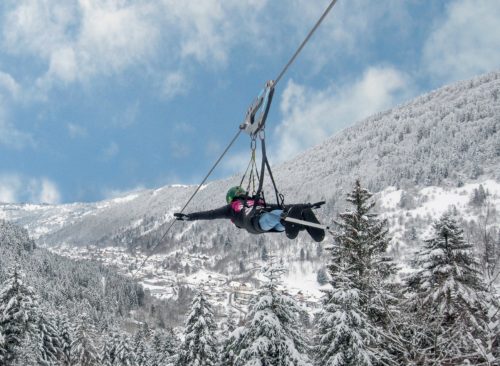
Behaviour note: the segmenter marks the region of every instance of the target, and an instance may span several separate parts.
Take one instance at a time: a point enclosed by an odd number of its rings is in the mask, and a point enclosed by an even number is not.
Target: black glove
[[[313,204],[312,203],[312,208],[319,208],[327,202],[325,201],[319,201],[321,202],[317,202]]]
[[[185,221],[191,220],[190,219],[188,214],[178,213],[174,213],[174,218],[175,216],[176,220]]]

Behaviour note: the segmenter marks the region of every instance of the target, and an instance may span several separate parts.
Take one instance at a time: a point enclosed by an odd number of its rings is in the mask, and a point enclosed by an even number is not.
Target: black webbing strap
[[[265,137],[262,130],[260,139],[261,143],[262,154],[261,171],[259,179],[259,185],[255,197],[256,203],[258,202],[261,197],[263,197],[263,193],[262,188],[263,190],[264,176],[267,168],[267,170],[272,182],[276,197],[276,201],[278,206],[283,207],[284,201],[283,195],[280,194],[273,176],[269,161],[268,160],[266,152]],[[252,210],[252,215],[256,209],[257,205],[255,203]]]

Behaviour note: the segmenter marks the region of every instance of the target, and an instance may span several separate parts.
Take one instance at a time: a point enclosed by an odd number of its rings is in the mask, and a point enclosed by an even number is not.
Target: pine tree
[[[133,350],[135,357],[135,365],[140,366],[147,366],[150,358],[150,352],[147,344],[149,340],[150,336],[150,331],[146,322],[141,327],[136,333],[133,338]]]
[[[495,306],[486,292],[486,288],[481,278],[478,263],[472,252],[472,245],[465,242],[462,231],[454,218],[445,214],[440,220],[434,223],[432,237],[424,242],[424,248],[417,253],[414,265],[416,272],[407,279],[410,298],[408,310],[418,318],[420,323],[420,332],[415,332],[420,353],[426,356],[426,362],[433,363],[463,364],[469,362],[478,363],[493,359],[498,360],[498,351],[490,348],[496,341],[490,342],[488,322],[498,322],[498,315],[492,317],[487,314],[498,314],[498,310],[491,312],[491,308]]]
[[[177,354],[179,345],[177,339],[174,334],[172,329],[165,330],[156,330],[152,340],[152,344],[151,346],[152,350],[150,360],[150,366],[163,366],[172,365],[176,364]]]
[[[218,359],[217,342],[215,335],[216,325],[214,321],[214,316],[212,307],[206,298],[203,292],[199,292],[192,301],[191,309],[186,321],[184,342],[181,344],[179,358],[177,362],[177,366],[200,365],[204,365],[209,366],[216,365]]]
[[[236,366],[251,365],[305,366],[311,364],[309,356],[309,348],[300,325],[300,318],[303,311],[293,298],[278,289],[279,279],[283,272],[283,268],[272,263],[267,269],[265,275],[269,280],[260,290],[257,296],[253,299],[247,320],[244,326],[236,329],[226,342],[222,356],[222,363]]]
[[[37,302],[33,290],[24,283],[25,274],[17,268],[11,269],[11,273],[0,289],[0,331],[3,335],[4,341],[4,361],[6,364],[13,363],[19,353],[18,347],[23,343],[26,338],[34,336],[34,330],[36,321],[36,317]]]
[[[45,315],[44,310],[40,309],[37,316],[36,331],[36,335],[34,340],[37,345],[38,351],[38,361],[40,365],[50,365],[55,364],[58,360],[62,358],[63,353],[62,340],[59,335],[59,331],[56,326],[54,321],[49,314]]]
[[[110,354],[114,356],[110,358],[112,361],[112,365],[132,366],[135,356],[132,349],[131,343],[129,337],[125,334],[114,333],[112,337]]]
[[[60,314],[58,318],[57,323],[57,328],[59,331],[59,337],[61,341],[61,362],[63,366],[71,366],[71,357],[73,340],[73,333],[68,318],[64,315]]]
[[[318,335],[316,339],[316,364],[328,366],[365,365],[372,365],[377,356],[371,347],[375,340],[373,333],[369,328],[369,320],[361,305],[365,301],[363,292],[355,286],[356,280],[355,273],[346,261],[339,257],[338,262],[329,266],[332,278],[331,282],[334,286],[333,290],[324,290],[323,308],[318,321]]]
[[[16,347],[16,352],[17,356],[15,360],[11,363],[6,363],[6,365],[15,366],[25,366],[38,365],[47,366],[39,363],[39,359],[38,354],[36,347],[33,343],[32,339],[29,337],[25,337],[23,341],[20,345]]]
[[[391,337],[390,314],[394,310],[396,302],[388,281],[390,277],[395,271],[394,264],[385,255],[390,240],[386,221],[378,219],[376,214],[370,212],[376,203],[371,200],[372,194],[362,187],[358,179],[353,190],[346,199],[355,207],[352,211],[347,211],[339,215],[339,219],[336,223],[338,229],[335,235],[335,246],[328,248],[332,255],[328,268],[332,289],[325,292],[323,299],[323,309],[320,315],[315,354],[318,365],[366,365],[382,363],[395,364],[395,356],[390,353],[397,353],[386,340]]]
[[[1,329],[0,331],[0,364],[3,364],[4,356],[6,352],[5,347],[5,340],[2,333],[1,334]]]
[[[114,349],[111,344],[111,339],[110,337],[106,335],[102,341],[101,347],[99,350],[99,365],[102,366],[113,366],[114,360],[116,358],[114,353]],[[158,366],[153,364],[152,366]]]
[[[71,345],[72,353],[72,365],[79,366],[86,366],[99,365],[99,357],[97,349],[94,342],[95,336],[95,332],[89,318],[85,313],[78,320],[74,334],[74,340]]]

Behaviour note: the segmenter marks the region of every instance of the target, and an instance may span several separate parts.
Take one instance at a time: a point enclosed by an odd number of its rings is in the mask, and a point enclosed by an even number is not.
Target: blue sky
[[[100,200],[138,189],[177,183],[189,184],[198,183],[237,130],[249,104],[268,80],[275,77],[331,0],[185,0],[3,0],[0,5],[0,202],[56,203]],[[404,1],[340,0],[278,86],[267,126],[270,161],[276,163],[289,159],[362,118],[397,105],[425,92],[454,81],[500,69],[500,2],[496,0]],[[248,136],[241,136],[231,153],[214,174],[215,179],[244,170],[248,157]]]

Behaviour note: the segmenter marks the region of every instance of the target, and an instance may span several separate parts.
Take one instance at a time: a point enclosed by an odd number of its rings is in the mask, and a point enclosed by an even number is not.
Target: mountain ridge
[[[320,215],[322,219],[334,216],[342,207],[345,195],[356,178],[361,178],[363,184],[376,193],[388,187],[411,188],[435,185],[453,187],[476,181],[480,178],[490,178],[500,182],[500,104],[497,99],[500,94],[500,71],[488,74],[440,88],[399,106],[367,118],[345,129],[289,161],[273,167],[274,177],[288,202],[326,200],[327,204]],[[179,211],[195,187],[174,185],[132,193],[123,197],[88,204],[76,203],[57,206],[46,206],[5,204],[0,206],[0,217],[23,225],[43,245],[65,244],[78,245],[129,245],[147,232],[160,232],[171,219],[174,211]],[[225,188],[239,183],[239,177],[235,176],[208,183],[187,211],[208,209],[224,205]],[[220,232],[220,223],[206,222],[193,226],[202,232]],[[249,240],[248,234],[232,233],[230,223],[221,231],[231,240]],[[172,238],[185,230],[174,227]]]

